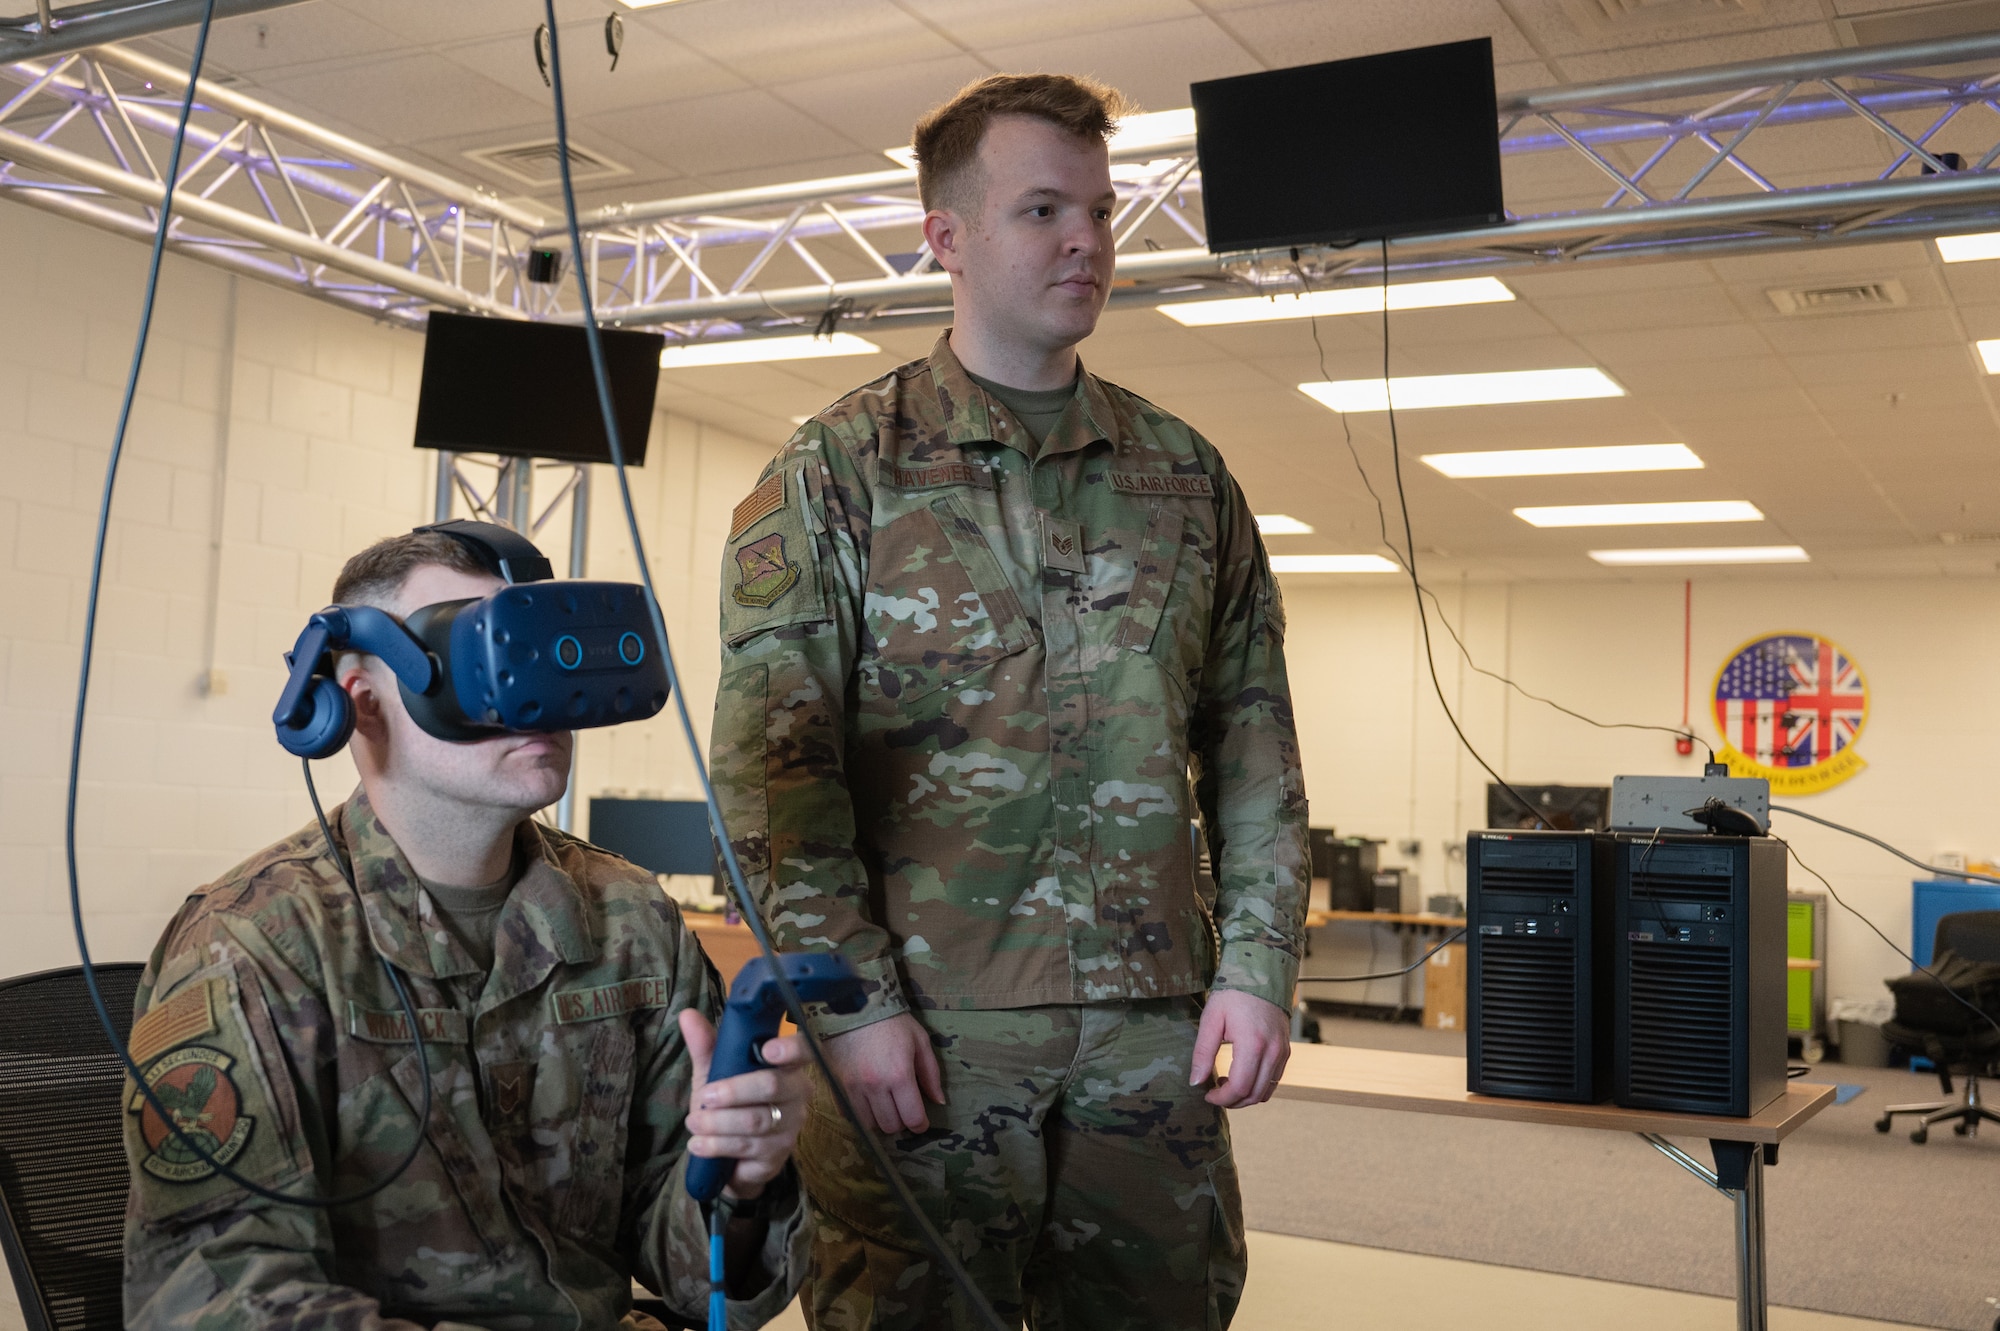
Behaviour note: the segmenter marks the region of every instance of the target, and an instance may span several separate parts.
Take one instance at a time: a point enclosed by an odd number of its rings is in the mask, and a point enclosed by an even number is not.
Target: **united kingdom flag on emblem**
[[[1718,677],[1714,700],[1714,716],[1727,744],[1755,763],[1772,768],[1807,768],[1828,762],[1856,740],[1867,714],[1867,688],[1857,664],[1836,644],[1822,636],[1774,635],[1747,644],[1726,663]]]

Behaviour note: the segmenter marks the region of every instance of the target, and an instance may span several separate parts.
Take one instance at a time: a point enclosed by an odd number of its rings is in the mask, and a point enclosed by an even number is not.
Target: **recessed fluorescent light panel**
[[[1591,559],[1608,566],[1691,565],[1790,563],[1810,562],[1810,556],[1801,547],[1794,545],[1770,545],[1763,546],[1593,550],[1589,552]]]
[[[1119,121],[1108,146],[1113,155],[1143,150],[1151,146],[1193,138],[1196,131],[1193,107],[1186,107],[1125,117]],[[906,145],[883,150],[885,156],[905,167],[914,169],[917,164],[913,146]],[[673,0],[645,0],[646,3],[671,3]],[[620,0],[630,5],[631,0]]]
[[[1255,514],[1255,521],[1259,531],[1266,536],[1311,534],[1314,530],[1312,526],[1286,514]]]
[[[1339,315],[1382,312],[1384,291],[1377,285],[1324,291],[1165,304],[1156,308],[1185,326],[1207,326]],[[1397,284],[1388,289],[1388,308],[1393,311],[1514,301],[1514,293],[1494,277]]]
[[[1703,461],[1682,443],[1654,445],[1611,446],[1489,451],[1422,455],[1421,461],[1453,479],[1702,469]]]
[[[1986,339],[1975,342],[1975,347],[1982,360],[1986,372],[1990,374],[2000,374],[2000,339]]]
[[[1947,263],[2000,259],[2000,232],[1993,232],[1937,238],[1935,242],[1941,259]]]
[[[1270,565],[1275,573],[1395,573],[1399,567],[1385,558],[1373,554],[1351,555],[1276,555],[1270,557]]]
[[[881,351],[880,346],[852,334],[835,333],[828,337],[805,335],[739,339],[719,342],[666,346],[661,353],[661,368],[668,370],[693,367],[832,357],[875,353]]]
[[[1516,516],[1537,527],[1571,527],[1761,521],[1765,515],[1748,501],[1688,501],[1643,503],[1521,507],[1512,510]]]
[[[1625,390],[1595,366],[1543,370],[1398,377],[1389,382],[1394,386],[1387,392],[1381,378],[1301,383],[1299,389],[1332,410],[1344,413],[1386,410],[1392,392],[1394,405],[1398,410],[1616,397],[1625,395]]]

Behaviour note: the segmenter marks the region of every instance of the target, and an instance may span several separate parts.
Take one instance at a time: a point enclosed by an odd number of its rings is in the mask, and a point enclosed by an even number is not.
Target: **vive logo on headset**
[[[415,529],[438,532],[462,543],[509,585],[487,597],[422,606],[403,621],[372,605],[330,606],[313,616],[286,658],[291,673],[273,716],[280,745],[301,758],[327,758],[345,746],[353,730],[352,700],[333,678],[334,663],[343,650],[374,654],[390,667],[409,715],[427,734],[449,741],[472,741],[506,733],[545,733],[606,726],[651,718],[669,701],[663,654],[656,650],[643,587],[632,583],[552,579],[548,559],[525,537],[494,524],[457,520]]]

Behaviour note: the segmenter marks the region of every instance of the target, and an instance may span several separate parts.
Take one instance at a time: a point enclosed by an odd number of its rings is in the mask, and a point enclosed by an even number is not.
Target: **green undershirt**
[[[968,378],[998,401],[1028,431],[1034,446],[1027,452],[1033,457],[1057,424],[1064,412],[1075,397],[1075,383],[1053,390],[1028,390],[1000,384],[968,371]]]
[[[483,970],[490,972],[494,963],[498,921],[517,879],[516,866],[511,862],[506,872],[493,882],[476,886],[458,886],[419,879],[436,907],[440,920]]]

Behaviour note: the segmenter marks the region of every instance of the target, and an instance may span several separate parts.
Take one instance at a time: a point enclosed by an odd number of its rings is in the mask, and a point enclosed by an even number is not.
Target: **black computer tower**
[[[1349,837],[1332,842],[1328,849],[1329,908],[1335,910],[1372,912],[1375,905],[1374,875],[1377,870],[1380,841]]]
[[[1468,1090],[1479,1094],[1588,1103],[1604,1100],[1610,1083],[1610,990],[1606,966],[1612,925],[1611,838],[1587,832],[1488,831],[1469,834],[1467,846],[1467,980]]]
[[[1784,846],[1776,840],[1691,834],[1624,834],[1615,839],[1616,919],[1613,956],[1614,1024],[1613,1098],[1620,1106],[1733,1116],[1752,1115],[1785,1092],[1786,1080],[1786,917],[1787,867]]]

